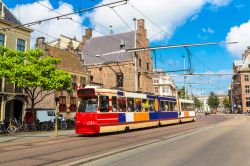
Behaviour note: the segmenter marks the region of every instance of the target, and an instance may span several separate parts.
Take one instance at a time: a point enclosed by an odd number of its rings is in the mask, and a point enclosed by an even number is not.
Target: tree
[[[196,97],[194,97],[194,104],[195,108],[199,108],[197,109],[201,108],[202,104],[200,100]]]
[[[179,98],[183,98],[184,100],[185,96],[185,88],[183,85],[181,89],[178,89],[178,96]],[[186,93],[187,99],[189,99],[189,96],[187,90]]]
[[[210,92],[210,94],[208,100],[208,104],[211,109],[216,110],[217,110],[217,109],[219,106],[220,102],[218,98],[214,92]]]
[[[60,63],[60,59],[54,58],[50,56],[44,56],[44,52],[38,49],[26,51],[25,52],[17,51],[4,47],[0,47],[0,77],[6,77],[19,88],[23,88],[28,97],[27,101],[32,111],[34,110],[35,105],[42,101],[44,98],[52,93],[56,90],[65,89],[69,88],[71,84],[71,75],[64,71],[56,68],[56,65]],[[47,93],[41,93],[45,91]]]
[[[228,110],[230,109],[229,97],[228,99],[228,97],[224,97],[223,100],[223,107]]]

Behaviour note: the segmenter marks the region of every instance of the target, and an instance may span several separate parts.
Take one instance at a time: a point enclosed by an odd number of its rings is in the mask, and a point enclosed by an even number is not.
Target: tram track
[[[43,160],[49,162],[42,163],[38,165],[51,165],[65,161],[68,161],[74,159],[78,159],[84,157],[92,156],[104,153],[107,153],[107,151],[112,151],[116,149],[120,149],[125,147],[128,145],[138,144],[142,142],[154,139],[161,140],[162,138],[162,128],[166,128],[164,127],[159,129],[155,129],[157,131],[152,131],[153,129],[149,131],[147,130],[141,130],[137,132],[133,132],[121,134],[116,134],[106,135],[98,137],[84,137],[84,139],[81,137],[75,137],[58,139],[61,140],[66,140],[61,142],[54,142],[58,140],[50,140],[51,141],[55,141],[45,145],[36,146],[35,144],[44,141],[34,142],[31,143],[35,145],[32,147],[25,147],[2,152],[5,153],[14,153],[18,151],[32,150],[32,149],[51,147],[53,145],[57,146],[61,146],[64,144],[68,143],[67,146],[71,146],[68,148],[59,149],[57,150],[55,149],[49,152],[43,152],[39,154],[33,155],[29,155],[25,157],[18,157],[10,162],[21,161],[27,159]],[[107,149],[104,148],[103,150],[97,148],[97,149],[86,155],[84,152],[79,154],[69,155],[69,157],[65,157],[62,159],[49,159],[48,156],[59,153],[59,154],[63,152],[66,153],[73,151],[81,150],[83,145],[80,146],[76,145],[73,148],[69,141],[73,143],[79,141],[82,145],[83,141],[87,142],[90,140],[101,142],[88,144],[89,147],[95,147],[102,146],[108,142],[112,143],[113,142],[117,142],[121,145],[115,145],[111,147],[111,146]],[[177,132],[182,132],[188,129],[188,130],[197,129],[201,127],[202,124],[203,128],[208,123],[218,123],[226,119],[221,118],[215,119],[211,117],[208,121],[204,121],[203,123],[190,123],[173,126],[165,127],[173,132],[166,133],[170,135]],[[134,136],[139,137],[139,140],[131,140],[127,141],[127,139]],[[4,161],[0,161],[0,164],[5,164],[11,161],[7,159]],[[145,131],[146,131],[147,137],[143,138],[145,135]],[[23,143],[19,145],[24,145]]]

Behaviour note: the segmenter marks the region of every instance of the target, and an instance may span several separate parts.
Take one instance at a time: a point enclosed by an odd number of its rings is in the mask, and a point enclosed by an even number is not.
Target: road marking
[[[137,153],[140,148],[142,148],[156,146],[163,143],[164,142],[165,144],[170,143],[183,138],[197,134],[202,132],[216,128],[230,122],[235,119],[235,115],[234,118],[218,123],[204,127],[197,129],[195,129],[188,131],[180,133],[170,136],[164,137],[160,139],[154,139],[156,140],[146,142],[138,145],[134,145],[109,152],[104,153],[93,156],[87,158],[81,159],[71,162],[60,165],[61,166],[72,166],[81,165],[93,162],[94,161],[103,159],[107,157],[111,157],[111,156],[119,154],[137,149]]]

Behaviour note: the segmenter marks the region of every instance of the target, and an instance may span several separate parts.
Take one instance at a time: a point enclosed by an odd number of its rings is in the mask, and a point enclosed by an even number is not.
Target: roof
[[[240,71],[250,71],[250,56],[247,56],[244,62],[242,68],[241,66]]]
[[[99,64],[101,64],[111,62],[119,62],[131,60],[133,59],[133,53],[126,53],[128,52],[117,54],[113,54],[102,56],[102,54],[121,50],[120,45],[121,47],[121,43],[125,43],[125,49],[132,48],[134,48],[135,38],[134,31],[129,32],[104,36],[90,38],[84,45],[82,51],[82,59],[84,59],[86,65]],[[100,55],[100,57],[96,57],[96,55]]]
[[[86,73],[84,70],[82,62],[80,61],[80,57],[79,57],[72,52],[66,51],[68,50],[63,50],[56,47],[50,46],[48,46],[48,54],[56,58],[60,58],[61,59],[61,63],[57,64],[58,68],[62,69],[68,72],[83,74],[87,74]]]
[[[21,23],[10,11],[5,5],[3,5],[4,11],[4,17],[1,19],[5,19],[4,20],[14,24],[21,24]],[[2,4],[4,2],[0,1],[0,5],[1,5],[0,7],[2,7]]]
[[[233,62],[234,66],[236,66],[243,65],[244,61],[242,60],[236,60]]]

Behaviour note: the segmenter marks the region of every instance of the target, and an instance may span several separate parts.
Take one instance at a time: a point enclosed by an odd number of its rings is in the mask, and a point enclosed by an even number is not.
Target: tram
[[[193,101],[191,100],[179,99],[178,101],[176,98],[151,95],[140,93],[136,93],[124,91],[107,89],[103,89],[94,87],[88,87],[77,90],[78,100],[79,100],[78,111],[76,114],[76,123],[75,130],[76,134],[96,134],[130,130],[142,128],[172,124],[179,124],[177,123],[196,121],[196,115],[193,106]]]

